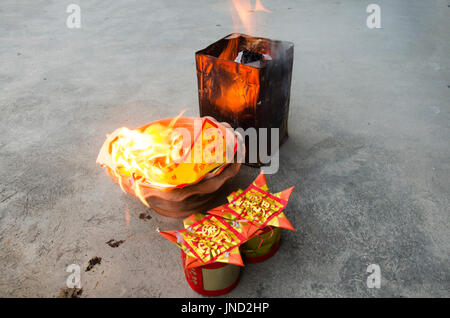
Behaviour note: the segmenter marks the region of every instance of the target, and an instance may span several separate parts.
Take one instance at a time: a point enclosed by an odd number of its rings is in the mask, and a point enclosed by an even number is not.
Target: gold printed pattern
[[[239,245],[241,241],[226,225],[221,222],[214,216],[210,216],[205,218],[200,222],[190,227],[190,230],[188,230],[181,232],[185,243],[181,247],[188,253],[193,252],[204,262],[207,262],[216,257],[224,253],[231,248]]]
[[[274,214],[279,214],[284,208],[286,205],[276,200],[274,196],[267,192],[258,190],[255,188],[249,188],[239,197],[235,201],[228,204],[227,207],[237,213],[241,217],[253,223],[258,226],[264,226]]]

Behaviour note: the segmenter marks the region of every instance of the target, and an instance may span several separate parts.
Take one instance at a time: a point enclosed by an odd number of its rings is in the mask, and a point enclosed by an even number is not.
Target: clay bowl
[[[205,212],[212,207],[211,205],[219,192],[218,190],[222,187],[227,180],[235,176],[238,172],[241,166],[241,163],[231,163],[218,175],[208,179],[204,179],[197,183],[180,189],[179,188],[166,191],[155,189],[149,190],[147,201],[156,212],[162,215],[177,218],[184,218],[194,213]]]

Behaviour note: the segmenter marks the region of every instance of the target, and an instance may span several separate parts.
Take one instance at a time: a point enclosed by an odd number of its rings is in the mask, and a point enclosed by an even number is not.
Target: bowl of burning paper
[[[245,151],[241,136],[226,123],[220,123],[211,117],[179,117],[163,119],[149,123],[136,129],[120,128],[108,135],[101,149],[96,162],[104,168],[112,180],[120,186],[123,191],[131,194],[139,199],[145,205],[152,208],[157,212],[163,215],[173,217],[185,217],[194,213],[207,210],[207,208],[225,182],[237,174],[241,165],[236,159],[238,155],[242,156]]]

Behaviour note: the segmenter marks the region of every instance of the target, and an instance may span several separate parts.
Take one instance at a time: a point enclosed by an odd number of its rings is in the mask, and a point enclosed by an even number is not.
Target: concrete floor
[[[262,0],[271,13],[255,12],[254,35],[295,42],[295,52],[290,115],[290,138],[281,150],[281,168],[277,174],[268,177],[269,186],[275,190],[297,186],[285,213],[298,230],[284,233],[282,246],[275,257],[263,263],[246,265],[240,283],[229,297],[311,297],[449,296],[450,286],[449,256],[450,132],[450,1],[376,1],[381,7],[382,29],[367,29],[366,22],[368,1]],[[150,210],[151,220],[142,220],[138,216],[148,210],[135,198],[124,194],[94,162],[106,134],[121,126],[137,127],[155,119],[177,115],[181,109],[188,108],[187,115],[198,115],[198,107],[194,52],[234,31],[246,31],[242,26],[233,27],[228,1],[30,1],[3,0],[0,11],[0,269],[0,296],[53,297],[65,286],[67,265],[74,263],[82,266],[83,297],[197,297],[187,285],[181,268],[179,250],[155,232],[156,228],[167,230],[181,228],[181,221],[162,217]],[[247,186],[258,173],[257,169],[245,166],[224,192]],[[81,6],[82,29],[68,29],[66,7],[72,2]],[[366,284],[368,264],[380,265],[382,278],[380,289],[369,289]],[[102,262],[89,272],[83,270],[93,256],[102,257]],[[111,239],[126,241],[114,249],[104,243]],[[125,221],[126,210],[130,216],[129,225]]]

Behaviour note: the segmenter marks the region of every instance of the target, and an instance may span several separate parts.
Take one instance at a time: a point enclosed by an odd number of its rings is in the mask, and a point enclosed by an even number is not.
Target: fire
[[[150,180],[158,180],[167,171],[177,163],[173,160],[174,150],[178,150],[181,156],[184,151],[182,145],[182,135],[178,132],[174,131],[173,126],[181,114],[176,118],[166,127],[160,124],[154,124],[149,126],[142,132],[125,128],[121,128],[116,139],[111,145],[111,154],[112,160],[118,168],[118,174],[137,179],[144,178]]]
[[[136,129],[120,128],[108,136],[100,151],[97,161],[101,166],[105,167],[107,172],[114,181],[118,183],[123,191],[128,192],[136,196],[148,207],[147,198],[154,189],[165,190],[180,188],[199,181],[208,174],[212,176],[219,174],[233,159],[236,148],[236,138],[233,132],[227,131],[225,127],[212,120],[203,118],[180,118],[182,113],[173,119],[165,119],[151,123]],[[227,144],[234,147],[233,153],[227,152]]]
[[[265,8],[262,4],[260,0],[256,0],[254,8],[252,10],[252,5],[251,0],[232,0],[233,5],[235,11],[231,10],[234,22],[235,30],[237,25],[238,19],[243,24],[247,32],[251,33],[252,26],[253,22],[252,17],[252,13],[257,11],[268,12],[272,12]],[[237,12],[237,17],[236,15]]]
[[[218,91],[214,92],[216,105],[235,113],[240,112],[245,109],[246,105],[256,105],[259,91],[259,84],[258,71],[241,65],[239,72],[244,75],[241,77],[236,76],[228,79],[229,85],[224,85],[220,87]],[[244,26],[249,34],[251,32],[252,24],[252,13],[257,11],[268,12],[272,12],[263,6],[260,0],[256,0],[253,10],[251,0],[232,0],[234,11],[231,10],[234,23],[235,31],[237,31],[237,27],[239,20]],[[218,57],[220,59],[233,61],[237,57],[239,50],[239,36],[236,34],[234,38],[230,37],[227,46]],[[234,65],[230,65],[218,60],[219,67],[224,69],[229,73],[233,74]],[[213,93],[209,90],[209,94]]]
[[[221,59],[230,60],[234,60],[237,54],[238,50],[239,41],[239,37],[236,36],[236,37],[230,39],[228,43],[226,48],[222,51],[218,58]]]
[[[234,113],[238,113],[244,110],[249,105],[256,105],[258,97],[260,84],[259,83],[258,70],[244,65],[240,65],[240,74],[243,76],[235,76],[229,79],[229,85],[221,85],[216,93],[215,103],[224,110],[228,110]],[[218,62],[224,70],[228,70],[227,74],[234,74],[235,67],[231,64]],[[231,39],[230,43],[234,41]]]
[[[240,38],[238,34],[234,34],[227,38],[228,42],[226,47],[218,57],[217,64],[217,69],[219,69],[225,83],[226,81],[230,85],[222,85],[217,88],[217,90],[206,90],[210,98],[214,99],[216,105],[220,106],[224,110],[228,110],[229,112],[238,113],[245,109],[246,105],[256,105],[259,91],[259,83],[258,70],[244,65],[239,65],[239,71],[242,76],[236,76],[236,66],[227,62],[235,60],[236,56],[238,55]],[[211,76],[212,67],[205,68],[206,76]],[[201,94],[205,93],[203,89],[201,89]]]
[[[172,128],[184,112],[183,110],[177,117],[172,120],[168,126],[164,126],[158,123],[152,124],[142,131],[125,128],[120,128],[115,139],[110,145],[111,151],[111,159],[116,168],[113,172],[121,188],[125,192],[123,178],[134,180],[132,186],[137,197],[148,207],[149,205],[145,199],[138,181],[152,181],[156,183],[164,183],[163,177],[177,165],[177,161],[187,149],[183,149],[183,142],[182,135]]]
[[[256,0],[255,7],[255,11],[271,12],[271,11],[265,8],[262,4],[260,0]]]

